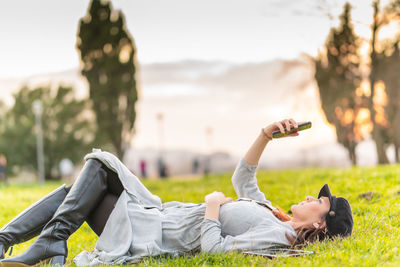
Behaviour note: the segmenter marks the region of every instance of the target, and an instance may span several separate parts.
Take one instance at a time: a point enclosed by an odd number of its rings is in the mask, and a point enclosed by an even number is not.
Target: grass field
[[[140,265],[159,266],[186,266],[190,265],[203,266],[263,266],[267,265],[286,266],[400,266],[400,250],[399,246],[400,228],[400,165],[383,165],[377,167],[342,169],[331,168],[276,171],[268,171],[258,170],[257,174],[259,187],[272,202],[287,210],[293,204],[303,200],[307,194],[316,196],[321,186],[327,182],[330,186],[333,193],[338,196],[345,196],[349,201],[352,207],[355,222],[352,237],[342,240],[327,241],[309,245],[306,249],[314,251],[315,255],[302,257],[282,258],[271,260],[266,258],[247,256],[236,253],[221,255],[205,255],[199,254],[189,257],[172,258],[168,257],[148,258],[141,262]],[[160,196],[164,202],[174,200],[190,202],[202,202],[206,194],[215,190],[222,191],[228,196],[236,196],[230,182],[231,172],[201,179],[181,180],[144,181],[145,185],[154,193]],[[0,184],[0,225],[3,225],[25,208],[61,184],[55,183],[49,183],[44,186],[11,184],[8,188]],[[83,250],[91,250],[95,245],[97,238],[86,223],[68,240],[69,253],[68,264],[73,267],[72,258]],[[24,251],[33,240],[14,246],[13,255],[17,255]]]

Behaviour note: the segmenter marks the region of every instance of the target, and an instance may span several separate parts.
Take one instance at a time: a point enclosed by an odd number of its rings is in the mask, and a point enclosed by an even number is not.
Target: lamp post
[[[205,131],[206,135],[207,142],[208,148],[208,152],[206,153],[206,157],[204,165],[204,175],[207,177],[211,170],[211,162],[212,144],[212,140],[213,128],[211,127],[206,127]]]
[[[35,115],[35,123],[37,134],[36,133],[37,147],[37,154],[38,174],[39,182],[40,184],[44,184],[45,179],[44,178],[44,166],[43,145],[42,123],[41,119],[42,117],[43,109],[41,100],[35,100],[32,105],[32,109]]]
[[[162,152],[164,144],[163,143],[164,132],[163,131],[163,120],[164,116],[162,112],[160,112],[156,114],[156,116],[158,123],[159,143],[159,154],[157,162],[158,170],[159,177],[162,178],[166,177],[165,168],[165,164],[163,160]]]
[[[211,154],[212,150],[212,142],[213,128],[211,127],[206,127],[206,136],[208,149],[208,153]]]
[[[156,116],[158,123],[159,142],[159,151],[160,155],[163,149],[163,140],[164,136],[163,127],[163,120],[164,116],[163,113],[159,112],[161,113],[157,113]]]

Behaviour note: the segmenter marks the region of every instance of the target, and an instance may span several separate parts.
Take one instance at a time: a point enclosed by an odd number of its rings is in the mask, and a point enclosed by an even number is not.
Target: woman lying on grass
[[[279,129],[282,133],[292,125],[297,129],[297,122],[287,119],[269,125],[263,129],[244,157],[240,161],[232,176],[232,184],[239,198],[234,201],[220,192],[214,192],[205,196],[205,203],[184,203],[176,201],[162,203],[158,196],[151,194],[135,175],[112,154],[98,150],[85,156],[86,162],[76,181],[69,187],[62,186],[29,207],[0,230],[0,257],[4,258],[5,252],[13,245],[27,240],[41,234],[22,255],[0,260],[0,266],[30,266],[38,263],[65,264],[68,253],[67,239],[86,221],[99,237],[94,250],[90,252],[83,251],[73,259],[77,265],[120,264],[138,262],[142,257],[166,254],[176,256],[200,251],[213,253],[235,250],[243,251],[265,249],[277,246],[295,247],[305,243],[335,236],[347,236],[351,234],[353,225],[352,213],[348,201],[344,198],[332,196],[327,184],[322,187],[317,198],[309,196],[305,200],[291,207],[292,217],[287,215],[272,207],[271,203],[258,188],[255,172],[261,155],[266,145],[272,138],[272,132]],[[289,136],[299,135],[297,131]]]

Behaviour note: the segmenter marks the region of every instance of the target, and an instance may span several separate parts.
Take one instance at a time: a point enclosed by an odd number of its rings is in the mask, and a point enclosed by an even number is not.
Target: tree
[[[389,126],[387,129],[387,134],[390,140],[394,144],[395,150],[395,158],[396,162],[400,162],[400,134],[399,136],[400,128],[400,76],[398,75],[400,72],[400,34],[392,40],[385,40],[382,51],[376,53],[376,64],[375,66],[377,79],[383,83],[383,86],[387,95],[387,104],[385,107],[385,112],[387,115]],[[382,26],[396,20],[399,21],[400,17],[400,0],[392,0],[384,9],[383,14],[379,19],[379,24]]]
[[[2,126],[0,130],[0,151],[6,155],[9,167],[29,167],[37,170],[37,164],[35,126],[35,120],[32,108],[32,102],[39,98],[43,104],[43,113],[42,118],[45,168],[45,177],[48,179],[59,177],[58,168],[59,161],[64,158],[68,158],[74,163],[81,162],[84,154],[88,153],[93,144],[95,129],[95,125],[91,120],[85,100],[76,100],[74,97],[74,92],[72,87],[60,86],[54,90],[47,86],[30,89],[24,85],[19,91],[14,94],[14,104],[5,114],[2,119]]]
[[[396,162],[400,162],[399,154],[400,142],[400,75],[399,77],[400,69],[400,39],[390,44],[389,44],[380,52],[376,54],[375,65],[374,64],[376,79],[378,80],[377,84],[384,90],[387,96],[387,102],[384,108],[385,115],[387,118],[387,129],[386,133],[388,141],[387,143],[393,143],[395,147],[395,154]]]
[[[357,37],[354,33],[353,28],[350,22],[350,15],[351,7],[349,3],[346,3],[341,18],[341,23],[338,29],[332,28],[325,45],[325,53],[320,53],[318,57],[315,61],[315,76],[318,86],[322,109],[329,123],[335,126],[338,142],[342,144],[349,152],[349,156],[353,164],[356,164],[356,158],[355,149],[357,144],[363,137],[359,131],[356,119],[365,101],[361,96],[357,95],[356,90],[360,86],[361,76],[359,69],[360,57],[358,53],[358,42]]]
[[[373,7],[373,21],[371,26],[370,55],[370,70],[369,79],[371,95],[369,102],[369,107],[371,114],[371,120],[373,123],[373,137],[375,141],[378,157],[378,163],[382,164],[389,163],[385,150],[386,146],[391,142],[394,142],[396,153],[396,161],[399,162],[399,157],[398,152],[400,144],[399,138],[394,131],[400,130],[400,114],[398,100],[398,75],[399,71],[398,56],[398,40],[385,51],[384,48],[380,53],[377,48],[378,40],[378,34],[380,29],[392,21],[400,18],[400,0],[392,0],[382,13],[380,6],[380,0],[375,0],[372,5]],[[378,116],[377,108],[380,106],[374,100],[377,85],[383,81],[385,92],[388,97],[388,102],[384,108],[386,112],[386,120],[378,119],[383,116]]]
[[[386,127],[377,121],[377,112],[375,108],[374,102],[375,88],[377,80],[377,64],[378,66],[377,57],[377,52],[376,48],[377,36],[379,28],[383,25],[379,18],[379,0],[378,1],[374,1],[373,6],[374,11],[373,16],[373,22],[371,26],[371,30],[370,59],[371,62],[370,67],[369,81],[370,87],[370,97],[368,102],[368,106],[370,111],[371,116],[370,117],[373,124],[373,129],[372,136],[375,141],[378,159],[378,164],[384,164],[389,162],[385,150],[385,140],[384,136],[385,132],[384,127]]]
[[[135,77],[136,67],[136,61],[135,56],[136,50],[133,39],[126,28],[124,16],[121,11],[114,11],[109,1],[92,0],[88,9],[86,16],[80,20],[77,41],[77,47],[80,53],[81,63],[81,74],[86,77],[89,84],[90,92],[90,96],[96,116],[96,120],[98,125],[98,135],[103,137],[103,142],[112,143],[113,146],[119,158],[123,158],[124,152],[129,145],[134,133],[134,125],[136,117],[135,104],[138,98],[137,94]]]

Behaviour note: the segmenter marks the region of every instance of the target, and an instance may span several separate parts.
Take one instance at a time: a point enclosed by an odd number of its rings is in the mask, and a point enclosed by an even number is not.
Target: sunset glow
[[[384,109],[388,102],[387,93],[386,95],[385,85],[383,81],[378,81],[375,85],[375,89],[373,98],[374,108],[376,112],[375,117],[375,121],[379,124],[385,127],[389,127],[389,124],[385,116],[385,112]]]

